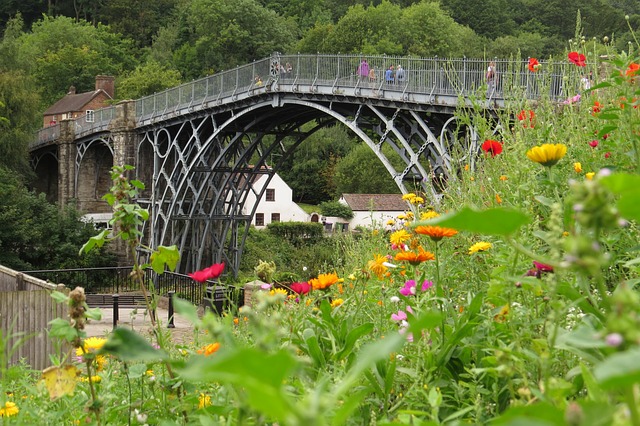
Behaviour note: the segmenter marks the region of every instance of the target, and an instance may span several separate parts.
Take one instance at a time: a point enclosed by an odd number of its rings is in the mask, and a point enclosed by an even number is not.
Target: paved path
[[[119,308],[119,326],[129,328],[142,333],[146,332],[151,325],[150,318],[145,309]],[[88,337],[99,336],[107,336],[113,329],[113,325],[114,313],[112,308],[101,308],[102,314],[102,319],[98,321],[90,320],[85,327]],[[175,328],[171,329],[174,332],[180,333],[182,335],[193,332],[193,327],[190,322],[175,314],[174,322]],[[164,329],[168,327],[168,311],[158,307],[157,312],[158,317]]]

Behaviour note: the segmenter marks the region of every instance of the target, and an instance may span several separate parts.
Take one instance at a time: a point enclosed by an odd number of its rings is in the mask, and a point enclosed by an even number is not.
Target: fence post
[[[113,294],[113,328],[114,330],[117,326],[119,322],[119,295],[117,294]]]
[[[175,291],[169,291],[168,294],[168,324],[167,328],[175,328],[174,321],[174,315],[173,298],[174,294],[175,296]]]

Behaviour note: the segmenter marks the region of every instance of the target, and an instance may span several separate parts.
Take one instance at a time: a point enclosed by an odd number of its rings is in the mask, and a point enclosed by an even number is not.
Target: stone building
[[[95,83],[95,90],[90,92],[80,93],[76,93],[75,87],[71,86],[68,93],[44,112],[43,123],[43,127],[51,126],[65,119],[73,119],[85,115],[86,122],[92,122],[93,118],[93,114],[95,110],[108,106],[109,102],[113,100],[115,92],[115,78],[111,76],[97,75]]]

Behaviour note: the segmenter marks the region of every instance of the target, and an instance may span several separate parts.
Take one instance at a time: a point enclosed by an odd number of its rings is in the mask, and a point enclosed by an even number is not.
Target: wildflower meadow
[[[569,65],[564,83],[577,89],[565,103],[543,98],[531,102],[519,93],[504,94],[508,106],[494,115],[483,113],[486,100],[479,96],[477,109],[460,108],[459,119],[474,126],[481,138],[477,153],[452,158],[456,168],[437,202],[418,192],[404,195],[410,208],[399,218],[354,236],[343,235],[334,265],[314,276],[291,270],[300,279],[278,287],[267,281],[253,296],[253,303],[220,316],[208,311],[201,316],[195,306],[176,298],[176,311],[193,323],[192,339],[177,343],[159,322],[152,334],[144,335],[122,328],[103,338],[84,338],[83,325],[101,312],[87,308],[82,288],[53,296],[70,306],[70,317],[53,322],[50,331],[67,350],[44,371],[33,371],[27,366],[1,367],[0,424],[102,425],[427,425],[450,424],[538,425],[640,425],[640,265],[638,229],[640,213],[640,57],[636,52],[611,53],[604,59],[579,41],[565,59]],[[142,183],[125,178],[126,167],[113,169],[113,191],[107,196],[119,225],[117,236],[105,231],[85,244],[86,251],[119,237],[135,252],[147,213],[133,202]],[[160,272],[174,268],[180,256],[173,247],[159,247],[147,262],[133,268],[149,304],[154,304],[153,289],[144,283],[142,269],[151,267]],[[191,274],[195,281],[217,280],[225,284],[224,264],[216,264]],[[543,59],[531,58],[528,69],[544,83],[547,73]],[[579,90],[581,76],[591,72],[594,81],[589,89]]]

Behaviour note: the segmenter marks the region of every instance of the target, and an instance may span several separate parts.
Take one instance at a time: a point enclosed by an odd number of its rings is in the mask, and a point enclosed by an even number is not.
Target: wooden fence
[[[0,352],[0,361],[13,365],[23,360],[34,369],[39,370],[43,369],[50,365],[49,355],[56,353],[56,344],[48,335],[47,331],[49,321],[56,318],[67,318],[69,308],[65,305],[57,303],[50,295],[53,290],[64,291],[64,286],[51,284],[10,269],[0,265]]]

